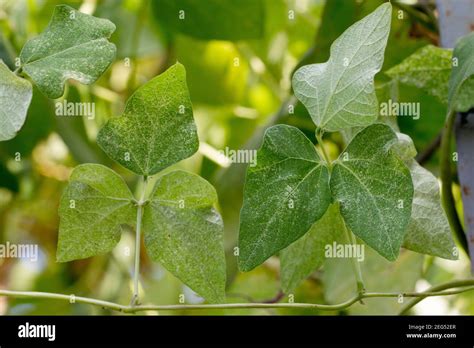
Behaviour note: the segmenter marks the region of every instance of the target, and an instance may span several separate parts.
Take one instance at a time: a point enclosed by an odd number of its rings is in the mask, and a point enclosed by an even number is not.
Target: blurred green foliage
[[[380,5],[382,0],[239,0],[158,0],[99,0],[95,1],[63,0],[0,0],[0,57],[11,69],[25,41],[37,36],[47,25],[56,4],[64,4],[115,22],[117,29],[110,39],[118,47],[115,62],[93,86],[80,86],[73,82],[68,84],[64,98],[71,101],[92,101],[97,106],[95,119],[55,117],[54,103],[35,91],[25,126],[14,140],[0,143],[0,242],[34,243],[40,246],[40,258],[35,263],[19,259],[0,259],[0,288],[71,293],[123,303],[129,303],[133,254],[125,252],[133,243],[132,233],[125,233],[116,249],[110,254],[64,264],[55,263],[58,222],[58,203],[70,172],[75,165],[88,162],[107,164],[122,175],[134,193],[137,185],[131,173],[108,160],[95,142],[98,131],[110,117],[122,114],[126,100],[136,88],[179,61],[186,67],[188,83],[200,140],[216,151],[201,151],[170,169],[182,168],[200,174],[217,187],[219,198],[219,209],[224,217],[228,275],[227,302],[278,301],[289,302],[289,296],[280,297],[279,260],[275,257],[249,273],[237,272],[235,251],[245,166],[237,164],[222,168],[214,153],[221,149],[258,148],[264,128],[276,123],[287,123],[298,127],[314,141],[314,128],[306,109],[292,99],[291,75],[299,65],[327,61],[331,43],[350,25]],[[388,263],[368,250],[363,270],[370,291],[410,291],[468,275],[468,260],[455,262],[426,257],[407,251],[395,263]],[[422,1],[398,7],[398,1],[392,1],[395,8],[382,72],[376,75],[376,88],[384,86],[390,79],[383,73],[426,44],[438,44],[439,35],[435,21],[426,22],[426,18],[434,18],[434,1]],[[333,303],[347,298],[354,283],[348,266],[335,259],[313,273],[293,294],[296,302]],[[421,103],[421,116],[418,121],[407,117],[398,119],[401,130],[412,137],[419,152],[423,152],[441,130],[446,108],[436,99],[415,88],[399,84],[397,93],[399,101],[415,101]],[[159,265],[151,263],[145,252],[141,255],[143,303],[176,304],[183,292],[189,304],[202,301]],[[71,305],[65,302],[0,298],[0,314],[117,314],[85,305]],[[331,313],[297,309],[286,310],[216,310],[163,313],[168,314],[393,314],[401,307],[395,299],[376,299],[343,312]],[[474,298],[468,293],[460,296],[432,298],[431,306],[417,305],[415,313],[474,313]],[[345,140],[335,135],[326,140],[333,156],[337,156]],[[435,155],[424,164],[437,175],[438,167]],[[182,5],[189,21],[180,22],[178,15]],[[456,197],[460,206],[460,195],[458,191]],[[412,11],[401,11],[408,6]]]

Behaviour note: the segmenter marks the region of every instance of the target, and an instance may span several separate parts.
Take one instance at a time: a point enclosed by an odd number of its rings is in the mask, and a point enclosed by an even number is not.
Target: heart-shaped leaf
[[[178,63],[162,74],[156,77],[138,89],[128,100],[122,117],[111,118],[98,134],[97,142],[110,157],[128,169],[140,175],[152,175],[177,162],[190,156],[196,152],[199,146],[196,127],[194,121],[191,102],[186,83],[185,67]]]
[[[101,76],[114,59],[116,50],[115,46],[107,40],[115,30],[115,25],[108,20],[94,17],[80,12],[66,5],[57,5],[48,27],[37,37],[32,39],[26,43],[21,52],[20,57],[23,71],[30,77],[41,91],[50,98],[57,98],[63,95],[65,80],[74,79],[85,84],[92,84]]]
[[[293,87],[295,94],[308,110],[316,126],[327,131],[337,131],[357,126],[366,126],[374,122],[378,115],[378,103],[374,88],[374,75],[381,70],[390,28],[391,16],[391,3],[385,3],[370,14],[350,27],[332,44],[330,58],[326,63],[309,65],[304,66],[297,70],[293,77]]]
[[[280,250],[286,247],[306,233],[314,223],[322,217],[331,202],[331,197],[329,189],[329,171],[318,155],[314,146],[311,142],[301,131],[294,127],[283,125],[278,125],[270,128],[266,131],[261,149],[257,153],[257,166],[248,168],[244,191],[244,201],[240,218],[239,249],[239,266],[241,270],[248,271],[259,265]]]
[[[335,163],[332,172],[330,183],[332,193],[336,201],[340,202],[342,216],[350,230],[388,260],[392,261],[396,259],[403,241],[411,215],[414,189],[410,172],[403,162],[390,148],[398,141],[395,133],[389,126],[382,124],[374,124],[364,129],[357,134]]]
[[[14,138],[16,134],[24,124],[29,106],[32,98],[32,86],[28,81],[17,76],[0,60],[0,142]]]
[[[57,251],[57,261],[63,262],[90,257],[102,253],[111,251],[119,241],[122,230],[121,225],[126,224],[133,226],[136,218],[136,209],[132,195],[122,178],[109,168],[96,164],[84,164],[76,167],[71,174],[70,179],[61,199],[59,210],[60,221],[59,230],[59,237]]]
[[[149,204],[145,206],[143,221],[146,249],[153,260],[159,262],[169,271],[184,282],[188,286],[211,302],[224,302],[225,284],[226,273],[223,240],[223,223],[220,216],[213,207],[217,200],[217,195],[214,188],[207,181],[196,175],[181,171],[174,171],[159,178],[151,195]]]

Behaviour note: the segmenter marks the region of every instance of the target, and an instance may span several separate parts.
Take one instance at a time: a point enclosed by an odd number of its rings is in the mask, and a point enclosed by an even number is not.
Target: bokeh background
[[[327,61],[331,43],[350,25],[370,12],[383,2],[378,0],[264,0],[257,24],[244,17],[231,35],[221,38],[219,24],[224,13],[211,13],[208,26],[192,32],[180,33],[162,13],[172,0],[88,0],[82,1],[30,0],[0,0],[0,58],[12,68],[22,46],[46,27],[56,4],[67,4],[84,12],[112,20],[118,28],[111,38],[117,47],[117,57],[106,73],[91,87],[70,81],[64,97],[69,101],[95,102],[96,117],[92,120],[82,117],[55,117],[54,103],[35,90],[25,126],[14,140],[0,143],[0,243],[39,244],[39,261],[5,258],[0,260],[0,288],[65,293],[93,297],[126,304],[130,301],[134,238],[132,232],[125,234],[113,253],[64,264],[54,261],[58,232],[58,202],[72,168],[81,163],[102,163],[119,172],[133,191],[137,183],[134,175],[110,160],[95,143],[96,134],[108,119],[121,114],[126,100],[136,88],[163,71],[178,60],[185,66],[201,143],[199,153],[174,166],[202,175],[217,188],[220,202],[219,209],[224,217],[228,275],[227,302],[288,301],[287,296],[279,291],[279,258],[274,258],[249,273],[238,273],[233,249],[236,245],[245,165],[226,166],[217,155],[219,149],[254,148],[259,145],[263,130],[274,123],[285,123],[299,127],[314,142],[314,125],[303,106],[297,103],[293,114],[288,114],[288,105],[296,102],[291,91],[291,73],[300,65]],[[372,291],[419,291],[442,282],[470,277],[469,262],[464,255],[455,262],[404,251],[396,262],[387,262],[367,248],[363,270],[367,288]],[[376,77],[377,88],[382,91],[392,87],[383,72],[426,44],[440,44],[435,1],[392,1],[395,11],[404,10],[403,21],[394,16],[383,69]],[[411,136],[423,158],[423,165],[437,175],[439,170],[438,153],[427,150],[439,134],[445,115],[445,107],[436,99],[412,87],[400,85],[398,91],[400,101],[420,102],[421,119],[399,118],[400,129]],[[343,260],[332,260],[311,275],[294,293],[297,302],[336,303],[347,299],[355,289],[351,265]],[[175,304],[183,292],[188,303],[201,303],[201,299],[159,265],[151,262],[143,249],[141,287],[144,303]],[[340,312],[319,312],[314,310],[278,309],[212,310],[163,312],[159,314],[397,314],[401,307],[395,299],[365,299],[365,307],[359,304]],[[29,300],[0,297],[0,314],[117,314],[91,306],[50,300]],[[427,299],[416,306],[412,314],[474,314],[474,295],[465,294]],[[340,136],[333,135],[326,140],[332,156],[336,157],[345,144]],[[462,213],[459,189],[456,185],[457,209]],[[237,8],[240,1],[221,0]],[[206,0],[201,0],[202,10],[206,14]],[[14,160],[19,153],[21,161]],[[246,38],[247,31],[254,33]]]

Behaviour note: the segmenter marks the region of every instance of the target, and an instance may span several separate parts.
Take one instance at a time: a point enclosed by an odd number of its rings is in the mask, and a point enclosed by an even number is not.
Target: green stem
[[[93,305],[107,309],[128,313],[134,313],[144,311],[177,310],[199,310],[222,309],[240,309],[263,308],[304,308],[331,311],[335,311],[344,309],[365,298],[397,298],[400,296],[416,298],[417,303],[428,297],[454,295],[470,291],[474,291],[474,279],[449,282],[432,288],[427,291],[423,292],[389,293],[367,293],[359,294],[343,302],[332,305],[308,303],[241,303],[219,304],[181,305],[149,305],[127,306],[112,302],[90,298],[63,294],[42,292],[0,290],[0,296],[20,298],[31,298],[61,300],[73,303],[81,303]],[[456,288],[460,289],[445,291],[434,291],[435,288],[444,290]]]
[[[142,175],[141,180],[141,195],[140,199],[137,204],[136,234],[135,235],[135,258],[134,263],[133,286],[133,293],[131,302],[131,306],[135,306],[139,304],[139,285],[140,263],[141,235],[141,231],[143,211],[143,207],[145,203],[145,196],[147,187],[148,177]]]
[[[358,295],[362,295],[365,291],[365,286],[363,280],[361,268],[359,263],[355,257],[351,257],[351,261],[353,266],[354,272],[356,279]],[[323,139],[323,135],[321,130],[317,129],[315,133],[318,144],[320,145],[321,151],[330,171],[332,170],[332,162],[326,149],[324,145]],[[347,242],[355,246],[356,244],[355,236],[353,234],[347,227],[344,222],[343,228],[347,238]]]
[[[93,305],[108,309],[120,311],[127,306],[124,306],[116,303],[90,298],[79,296],[70,295],[54,293],[43,292],[25,291],[20,291],[0,290],[0,296],[12,297],[17,298],[32,298],[45,299],[62,300],[67,301],[71,303],[81,303]]]
[[[442,184],[441,193],[442,202],[452,230],[458,242],[461,246],[465,253],[469,256],[467,237],[464,231],[455,207],[455,202],[452,191],[452,176],[453,176],[451,168],[452,161],[451,142],[456,115],[457,114],[452,110],[448,116],[442,136],[441,143],[440,175]]]
[[[447,289],[455,288],[464,287],[464,289],[459,289],[467,291],[473,290],[472,283],[473,285],[474,280],[459,280],[443,284],[434,286],[423,292],[418,296],[410,296],[416,298],[407,303],[402,309],[399,314],[404,315],[413,307],[427,297],[433,296],[429,294],[438,293]],[[465,291],[454,290],[458,293],[464,292]],[[410,297],[409,295],[404,297]]]
[[[351,262],[353,267],[354,273],[356,280],[357,286],[357,290],[359,295],[363,295],[365,292],[365,286],[363,280],[362,273],[360,265],[358,261],[355,257],[351,257]],[[355,237],[352,232],[348,229],[345,223],[346,222],[343,222],[344,230],[347,239],[349,243],[355,246],[356,245],[356,241]]]

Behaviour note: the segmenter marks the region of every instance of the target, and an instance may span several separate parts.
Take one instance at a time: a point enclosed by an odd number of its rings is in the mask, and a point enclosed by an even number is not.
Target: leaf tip
[[[238,261],[238,265],[239,271],[244,272],[248,272],[252,270],[258,266],[259,265],[254,264],[253,260],[250,259],[250,258],[242,256],[242,254],[240,254]]]

